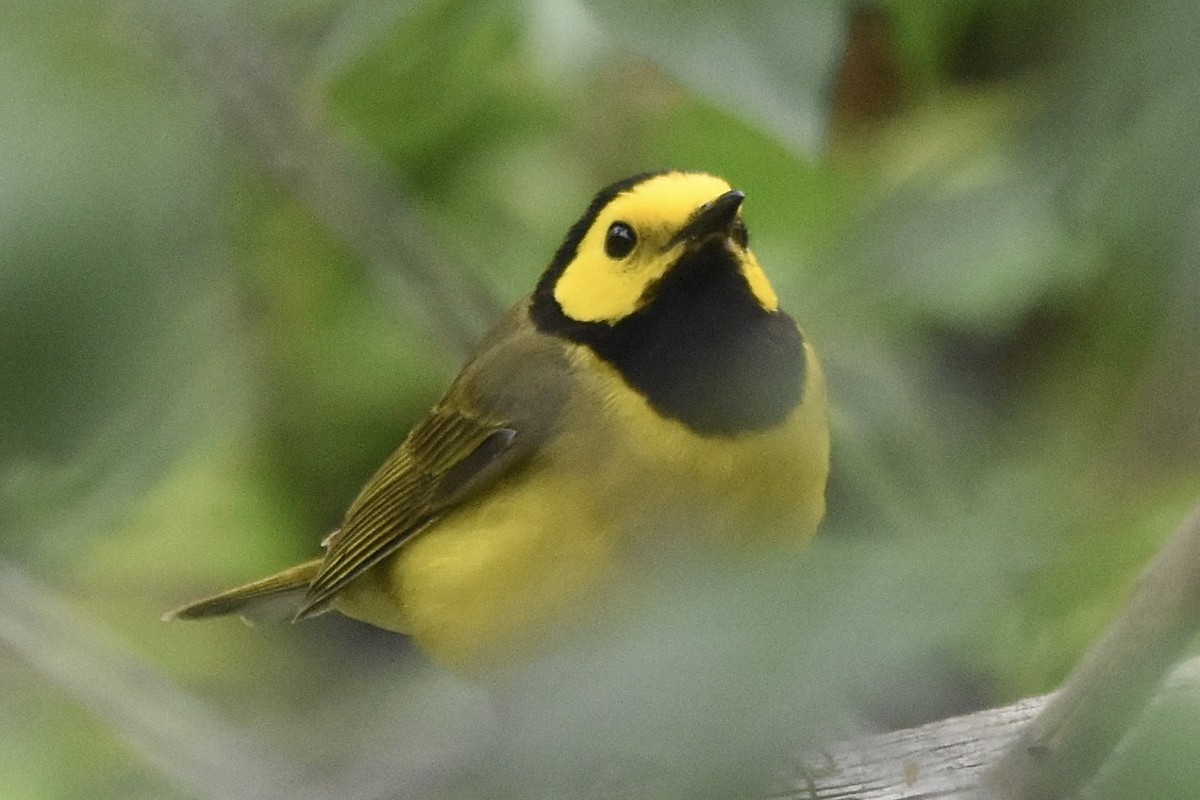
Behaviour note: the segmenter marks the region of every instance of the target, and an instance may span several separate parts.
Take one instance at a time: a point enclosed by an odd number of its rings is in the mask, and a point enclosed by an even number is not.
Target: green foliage
[[[230,345],[222,319],[229,311],[229,285],[209,272],[215,219],[212,194],[215,163],[202,138],[209,132],[190,106],[147,79],[146,73],[89,32],[99,22],[92,11],[78,18],[69,4],[52,4],[5,27],[5,62],[0,88],[7,120],[0,137],[5,232],[0,247],[0,361],[3,365],[1,401],[0,538],[11,551],[41,550],[46,560],[61,558],[79,536],[94,537],[166,466],[205,418],[207,400],[231,401],[239,389],[212,382]],[[31,46],[40,40],[52,44],[44,51]]]
[[[822,97],[831,66],[837,58],[846,3],[841,0],[825,0],[803,4],[759,3],[730,4],[719,0],[650,2],[587,2],[605,31],[649,60],[698,96],[736,113],[741,118],[766,130],[788,145],[811,152],[818,149],[826,111]]]
[[[635,170],[672,166],[714,170],[745,190],[753,245],[789,308],[824,355],[834,396],[835,472],[825,533],[802,576],[772,574],[752,591],[721,575],[668,588],[644,626],[610,661],[625,669],[549,690],[543,709],[576,737],[533,723],[513,748],[514,763],[604,742],[628,723],[652,740],[664,718],[687,731],[668,793],[721,785],[722,753],[796,745],[786,732],[817,719],[840,732],[867,716],[900,723],[1052,689],[1120,606],[1137,573],[1200,491],[1200,287],[1196,229],[1200,190],[1200,75],[1191,38],[1200,17],[1193,3],[887,2],[900,70],[897,111],[845,139],[824,140],[849,4],[414,0],[397,4],[308,1],[251,11],[214,5],[212,14],[283,56],[301,104],[377,163],[427,224],[428,243],[508,303],[527,290],[596,188]],[[0,10],[0,557],[55,586],[146,661],[192,686],[256,736],[337,773],[367,765],[403,785],[443,785],[423,765],[460,768],[491,717],[485,701],[407,652],[396,638],[327,618],[297,629],[159,625],[156,617],[172,604],[311,553],[366,477],[438,394],[454,366],[438,340],[398,313],[354,242],[340,240],[220,123],[205,88],[189,82],[181,41],[158,41],[157,14],[189,16],[188,3],[91,4],[63,0]],[[1,648],[0,729],[0,797],[161,796],[175,790],[170,770],[134,761],[121,725],[84,720],[58,688]],[[1167,710],[1163,729],[1136,745],[1160,757],[1132,779],[1181,797],[1191,729]],[[745,688],[700,707],[681,705],[679,692],[704,695],[735,674]],[[582,711],[598,708],[609,728],[581,729]],[[488,761],[482,780],[519,780]],[[936,699],[916,708],[895,700],[914,691]],[[680,618],[700,633],[673,641]],[[447,797],[488,790],[451,784]],[[745,623],[782,619],[768,634]]]

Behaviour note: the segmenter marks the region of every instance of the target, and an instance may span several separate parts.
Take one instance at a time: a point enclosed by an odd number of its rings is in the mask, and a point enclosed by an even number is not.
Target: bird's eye
[[[739,218],[733,222],[731,229],[731,237],[736,244],[743,248],[748,247],[748,231],[743,221]]]
[[[628,224],[618,221],[611,224],[606,234],[605,245],[605,252],[610,258],[617,259],[623,258],[633,250],[637,242],[637,237],[633,230]]]

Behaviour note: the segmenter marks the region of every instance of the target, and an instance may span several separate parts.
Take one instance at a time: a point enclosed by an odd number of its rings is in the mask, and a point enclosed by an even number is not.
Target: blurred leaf
[[[1117,800],[1121,798],[1144,797],[1159,800],[1190,800],[1200,794],[1200,770],[1196,769],[1200,738],[1200,704],[1195,695],[1196,677],[1193,669],[1189,675],[1188,666],[1194,667],[1195,661],[1185,663],[1169,678],[1164,691],[1148,709],[1123,743],[1116,758],[1102,770],[1093,783],[1087,796],[1099,800]]]
[[[293,797],[287,783],[309,782],[258,742],[213,714],[211,710],[125,650],[121,643],[77,614],[57,596],[5,562],[0,563],[0,642],[103,722],[113,735],[120,738],[150,765],[184,791],[206,798]],[[310,783],[312,798],[330,796]]]
[[[1062,182],[1066,210],[1104,240],[1169,257],[1190,241],[1200,203],[1200,130],[1190,122],[1200,114],[1200,65],[1188,52],[1200,27],[1195,4],[1179,0],[1164,0],[1137,8],[1112,0],[1091,0],[1067,16],[1069,34],[1076,45],[1063,51],[1063,65],[1053,85],[1053,97],[1039,128],[1039,167]]]
[[[1038,309],[1061,305],[1084,293],[1101,272],[1096,246],[1070,229],[1061,216],[1053,181],[1028,169],[1020,143],[1023,120],[1028,113],[1029,97],[994,91],[927,106],[898,118],[874,143],[871,169],[883,181],[872,188],[872,200],[863,208],[860,232],[843,255],[855,267],[887,280],[866,287],[872,302],[898,306],[891,313],[912,314],[920,324],[988,336],[1001,336],[1016,329]]]
[[[925,531],[899,530],[887,542],[820,539],[798,565],[781,558],[711,563],[672,554],[653,589],[622,595],[636,603],[632,624],[591,640],[582,635],[573,647],[516,676],[500,694],[505,712],[505,748],[497,757],[497,779],[515,785],[516,796],[559,796],[564,788],[608,780],[614,796],[701,797],[753,796],[784,756],[862,727],[861,708],[888,696],[934,647],[945,646],[984,612],[999,589],[994,562],[976,555],[1004,557],[1004,531],[943,520]]]
[[[312,76],[323,83],[334,80],[348,70],[367,52],[376,46],[380,39],[385,38],[410,16],[429,4],[429,0],[395,0],[391,2],[359,2],[340,5],[334,12],[330,25],[318,42],[318,49],[313,55],[310,67]]]
[[[138,65],[81,33],[72,4],[55,2],[1,34],[15,46],[4,49],[0,96],[8,120],[0,134],[0,203],[3,233],[0,237],[0,440],[0,535],[25,547],[52,544],[40,531],[58,530],[57,547],[71,547],[73,535],[95,535],[109,516],[149,483],[206,418],[216,396],[198,383],[228,369],[229,287],[213,264],[221,260],[207,240],[215,221],[210,203],[215,164],[193,110],[146,84]],[[59,39],[64,33],[89,43],[86,47],[29,52],[34,42]],[[97,25],[94,10],[82,18]],[[71,79],[54,79],[61,70]]]
[[[640,3],[623,0],[591,1],[586,2],[606,33],[653,62],[695,93],[739,116],[756,122],[798,153],[811,156],[820,150],[826,112],[823,98],[840,50],[846,2],[831,0],[803,4],[764,0],[734,4],[717,0]]]
[[[1040,307],[1058,303],[1085,288],[1098,270],[1091,253],[1060,226],[1047,188],[1017,176],[1007,176],[968,187],[950,188],[909,198],[895,198],[894,205],[871,221],[887,233],[868,242],[870,256],[890,278],[891,299],[908,303],[919,316],[946,327],[986,334],[1011,330]]]
[[[505,3],[482,4],[457,0],[432,0],[394,24],[386,33],[375,38],[336,78],[332,100],[358,131],[395,164],[404,165],[404,176],[425,194],[439,200],[440,176],[480,149],[493,147],[552,113],[522,81],[518,21]]]
[[[1069,497],[1073,491],[1078,499],[1045,520],[1052,545],[1039,564],[1039,571],[1022,587],[1021,602],[999,610],[986,656],[998,667],[1003,680],[1000,689],[1008,696],[1019,696],[1051,690],[1069,673],[1076,660],[1117,615],[1130,596],[1137,578],[1200,493],[1200,474],[1173,486],[1165,486],[1135,502],[1099,496],[1093,480],[1085,475],[1054,497]],[[1111,489],[1114,479],[1103,475],[1098,480]]]
[[[255,364],[260,414],[248,436],[259,436],[256,469],[270,474],[280,495],[288,497],[300,513],[298,529],[276,535],[300,534],[306,547],[313,547],[338,520],[362,482],[402,440],[409,426],[433,401],[448,368],[443,351],[430,332],[399,320],[361,273],[351,255],[324,229],[314,224],[307,209],[272,188],[248,178],[240,182],[236,206],[239,223],[234,233],[234,265],[242,279],[242,302],[252,313],[243,333]]]

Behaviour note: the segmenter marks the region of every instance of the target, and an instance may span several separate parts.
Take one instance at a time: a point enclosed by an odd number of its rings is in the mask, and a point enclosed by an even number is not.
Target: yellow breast
[[[349,587],[336,601],[339,611],[382,627],[407,632],[434,658],[469,675],[522,656],[571,627],[581,617],[617,613],[618,583],[638,569],[638,557],[656,537],[671,537],[689,544],[774,542],[804,544],[811,538],[824,512],[829,446],[825,382],[816,356],[807,348],[807,382],[803,402],[776,429],[730,437],[701,438],[678,422],[662,418],[609,367],[584,347],[572,353],[580,383],[565,420],[592,420],[583,431],[580,426],[565,426],[527,467],[438,521]]]

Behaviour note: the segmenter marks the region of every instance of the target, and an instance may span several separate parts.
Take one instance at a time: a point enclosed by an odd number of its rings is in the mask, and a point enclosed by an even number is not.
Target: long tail
[[[291,619],[299,606],[300,600],[314,578],[323,559],[318,557],[256,581],[186,604],[163,615],[163,620],[186,619],[200,619],[238,613],[250,623],[265,619]]]

